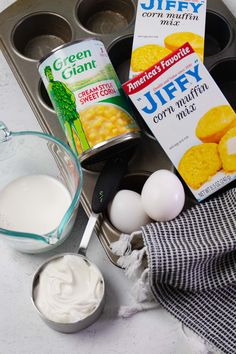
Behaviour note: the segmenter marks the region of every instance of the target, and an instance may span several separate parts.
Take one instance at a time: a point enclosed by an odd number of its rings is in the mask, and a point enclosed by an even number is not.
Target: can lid
[[[84,152],[80,157],[81,166],[86,169],[90,169],[92,167],[96,164],[116,156],[117,154],[127,150],[133,149],[139,143],[141,139],[141,135],[139,131],[137,132],[133,132],[119,136],[104,142],[87,151]]]
[[[57,47],[52,50],[47,54],[40,59],[37,64],[37,68],[47,59],[56,52],[60,50],[73,45],[79,43],[86,41],[98,41],[102,43],[104,46],[104,43],[99,39],[95,37],[85,37],[87,38],[83,38],[79,39],[69,42],[63,44]]]

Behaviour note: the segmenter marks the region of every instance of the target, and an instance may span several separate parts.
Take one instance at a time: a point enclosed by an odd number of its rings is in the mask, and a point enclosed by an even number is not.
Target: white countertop
[[[83,232],[87,218],[81,207],[78,213],[77,222],[69,239],[62,245],[52,252],[39,255],[28,255],[19,253],[13,250],[6,245],[1,234],[0,239],[1,256],[0,261],[0,301],[1,305],[0,320],[0,354],[18,353],[31,354],[62,353],[71,354],[75,353],[88,354],[129,354],[133,353],[138,354],[197,354],[204,353],[183,335],[180,323],[162,308],[137,314],[131,318],[125,319],[118,318],[117,314],[119,306],[131,303],[130,289],[132,284],[125,277],[122,270],[113,265],[109,260],[95,234],[90,244],[87,255],[100,269],[104,276],[107,288],[105,309],[98,321],[88,328],[75,334],[63,334],[53,331],[44,324],[32,306],[30,298],[30,291],[31,283],[34,272],[39,265],[51,255],[62,252],[72,252],[76,250],[77,236]],[[0,120],[4,121],[10,130],[40,130],[39,125],[2,54],[0,52]],[[15,1],[12,0],[1,0],[0,11]]]

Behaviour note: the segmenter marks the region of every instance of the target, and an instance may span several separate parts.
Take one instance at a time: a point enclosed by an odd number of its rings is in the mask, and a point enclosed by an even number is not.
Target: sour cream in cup
[[[103,308],[105,295],[105,285],[103,277],[99,269],[84,256],[76,254],[61,254],[50,259],[39,268],[34,276],[32,290],[32,299],[35,306],[41,317],[49,326],[58,331],[66,333],[75,332],[88,326],[98,318]]]

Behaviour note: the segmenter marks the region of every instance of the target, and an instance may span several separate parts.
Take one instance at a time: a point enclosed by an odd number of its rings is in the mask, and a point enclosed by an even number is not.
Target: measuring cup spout
[[[9,139],[11,135],[11,133],[7,127],[4,122],[0,121],[0,143],[9,140]]]

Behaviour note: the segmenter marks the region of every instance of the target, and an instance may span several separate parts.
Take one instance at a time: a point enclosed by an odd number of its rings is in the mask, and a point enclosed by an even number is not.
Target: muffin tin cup
[[[148,178],[150,177],[151,173],[150,171],[133,171],[125,175],[120,185],[119,190],[130,190],[140,194],[141,195],[143,187]],[[120,237],[121,232],[115,228],[115,227],[112,223],[109,218],[109,213],[107,209],[103,215],[104,223],[109,230],[112,235],[113,233],[114,241],[115,241]],[[185,200],[183,211],[188,209],[196,204],[196,202],[193,197],[186,189]],[[138,236],[133,239],[132,244],[133,248],[138,249],[143,248],[143,241],[141,237]],[[170,168],[170,171],[177,175],[177,177],[181,179],[177,172],[174,168]],[[151,220],[151,222],[156,222],[155,220]],[[136,231],[141,231],[139,230],[133,230]]]
[[[114,40],[108,48],[108,54],[115,70],[122,84],[128,80],[129,78],[129,72],[131,56],[132,49],[133,35],[125,35],[127,36],[119,37],[120,38]]]
[[[120,185],[119,190],[127,189],[135,192],[141,194],[142,189],[144,184],[150,175],[151,173],[148,171],[133,171],[125,175]],[[113,236],[115,242],[118,239],[121,233],[120,231],[116,229],[109,219],[109,214],[107,210],[103,215],[104,220],[104,224],[103,226],[107,228]],[[142,238],[135,238],[133,244],[136,250],[143,247],[143,243]]]
[[[80,25],[87,31],[91,33],[95,34],[99,36],[110,34],[114,34],[118,33],[122,30],[130,25],[134,18],[135,14],[135,3],[131,0],[95,0],[82,0],[77,3],[75,14],[76,12],[76,17]]]
[[[72,37],[72,29],[70,25],[66,19],[56,13],[42,12],[41,13],[37,13],[26,16],[17,23],[12,31],[12,45],[19,54],[25,57],[25,59],[33,60],[37,61],[49,52],[59,46],[71,41]]]
[[[219,54],[226,50],[230,44],[232,40],[233,35],[233,31],[225,17],[220,14],[213,11],[207,10],[206,20],[205,41],[205,51],[204,56],[208,58]]]
[[[40,58],[62,43],[90,37],[98,37],[104,44],[121,82],[127,81],[134,28],[137,0],[73,0],[60,2],[60,8],[57,0],[44,0],[33,2],[29,0],[19,0],[0,14],[0,44],[4,54],[31,106],[39,123],[44,131],[52,134],[66,142],[66,139],[46,91],[41,83],[37,68],[37,62]],[[235,100],[234,95],[236,83],[234,71],[236,59],[236,26],[235,19],[221,0],[208,0],[208,7],[206,19],[206,33],[205,64],[221,89],[231,104],[235,109]],[[134,109],[134,114],[144,133],[128,166],[128,173],[132,174],[137,171],[145,171],[151,173],[158,169],[165,168],[173,171],[173,166],[163,150],[145,125],[138,112]],[[116,258],[110,251],[110,243],[117,240],[121,233],[114,229],[105,215],[96,229],[98,236],[111,261],[116,263]],[[82,204],[87,214],[91,215],[91,202],[93,190],[98,176],[98,172],[92,172],[89,168],[84,170],[84,184],[82,196]]]
[[[214,79],[225,96],[235,111],[236,111],[236,58],[229,58],[216,63],[217,64],[211,68],[210,72],[211,74]]]

